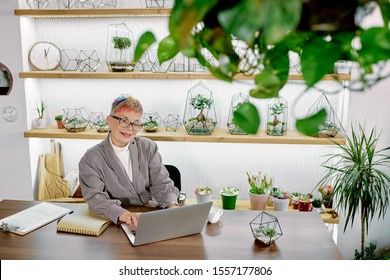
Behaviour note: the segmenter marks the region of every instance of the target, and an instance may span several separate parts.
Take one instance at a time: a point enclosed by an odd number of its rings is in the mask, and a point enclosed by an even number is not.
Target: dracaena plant
[[[389,147],[381,149],[377,149],[379,137],[374,128],[368,133],[365,132],[363,127],[359,126],[358,130],[352,127],[352,136],[347,138],[347,146],[336,144],[342,152],[329,155],[327,159],[323,164],[326,169],[326,173],[317,186],[333,185],[332,195],[337,201],[336,209],[341,209],[345,212],[346,216],[344,231],[349,224],[353,225],[355,217],[360,215],[361,235],[361,253],[364,254],[365,238],[365,234],[368,234],[369,224],[374,217],[380,218],[384,218],[387,210],[390,204],[390,179],[389,172],[390,164]]]
[[[327,1],[315,0],[291,0],[287,1],[273,0],[196,0],[190,1],[176,0],[169,21],[169,35],[159,42],[158,55],[160,63],[172,59],[180,52],[186,56],[196,58],[202,66],[206,66],[215,77],[230,82],[234,80],[237,74],[251,74],[254,78],[254,85],[249,94],[255,98],[271,98],[279,96],[279,92],[288,81],[289,67],[289,54],[295,53],[300,57],[302,74],[306,87],[302,93],[315,86],[325,75],[333,72],[334,64],[340,60],[352,61],[361,70],[357,85],[352,82],[352,90],[362,90],[389,75],[384,73],[384,65],[389,59],[390,33],[389,29],[390,5],[388,0],[350,0],[346,1],[332,0]],[[248,133],[256,133],[260,124],[260,116],[256,107],[250,103],[243,103],[234,113],[234,122]],[[326,109],[322,109],[318,113],[296,121],[296,128],[307,135],[315,135],[327,117]],[[360,25],[364,18],[372,11],[373,4],[378,6],[383,18],[383,25],[364,29]],[[135,51],[135,59],[139,59],[147,48],[157,40],[151,32],[146,32],[140,38]],[[211,64],[205,56],[206,52],[214,57],[216,64]]]

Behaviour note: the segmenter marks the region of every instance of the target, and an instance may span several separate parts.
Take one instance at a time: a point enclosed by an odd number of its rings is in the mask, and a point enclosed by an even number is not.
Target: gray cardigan
[[[117,224],[119,216],[125,211],[120,205],[144,205],[153,197],[163,209],[172,202],[176,202],[179,192],[170,178],[168,172],[163,164],[156,143],[149,139],[141,137],[136,137],[129,145],[130,154],[132,166],[133,182],[131,182],[125,170],[113,150],[108,135],[105,140],[88,150],[79,162],[79,175],[81,190],[84,198],[88,204],[91,211],[97,215],[103,217],[108,218]]]

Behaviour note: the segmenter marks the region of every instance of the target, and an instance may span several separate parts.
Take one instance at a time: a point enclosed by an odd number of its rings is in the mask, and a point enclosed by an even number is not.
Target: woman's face
[[[119,147],[124,147],[133,140],[140,129],[141,117],[141,113],[130,111],[120,111],[115,113],[111,116],[107,116],[107,123],[111,130],[111,140],[113,144]]]

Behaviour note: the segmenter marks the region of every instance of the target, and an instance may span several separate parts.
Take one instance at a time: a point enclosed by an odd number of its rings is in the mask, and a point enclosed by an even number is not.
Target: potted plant
[[[298,207],[299,211],[307,212],[311,212],[313,208],[312,204],[312,200],[309,195],[301,195],[299,198],[299,202]]]
[[[354,90],[363,90],[388,77],[385,67],[380,66],[389,60],[388,49],[379,38],[387,37],[389,21],[387,1],[305,1],[299,0],[279,1],[270,5],[270,1],[248,1],[244,0],[228,1],[194,1],[176,0],[169,21],[169,35],[159,42],[159,63],[170,60],[179,53],[197,59],[203,67],[207,67],[214,76],[222,80],[231,82],[237,78],[237,74],[252,75],[255,83],[249,94],[255,98],[269,98],[278,97],[281,90],[287,83],[289,76],[289,56],[292,52],[299,57],[300,71],[307,88],[302,93],[317,85],[326,75],[333,72],[335,64],[342,60],[353,61],[357,72],[356,82],[349,83],[351,87],[359,82],[359,86],[354,86]],[[256,106],[249,103],[243,103],[235,113],[235,123],[248,133],[255,134],[260,126],[260,115]],[[297,130],[307,135],[316,135],[327,116],[326,110],[321,110],[316,114],[295,121]],[[142,55],[146,45],[152,45],[156,40],[154,35],[148,32],[141,36],[137,57]],[[240,56],[236,48],[236,41],[243,42],[245,54],[253,55],[253,62],[245,69],[239,66],[248,61],[248,56]],[[375,12],[382,15],[382,20],[378,20],[379,24],[366,25],[365,20]],[[215,63],[211,63],[207,56],[211,53]]]
[[[291,198],[293,209],[297,209],[296,210],[298,209],[299,201],[300,193],[297,192],[293,192],[291,196]]]
[[[289,208],[291,195],[289,192],[283,191],[281,190],[283,189],[278,188],[273,194],[274,203],[274,207],[275,211],[288,211],[288,206]]]
[[[332,208],[333,204],[332,201],[333,187],[329,185],[324,185],[326,186],[320,186],[318,189],[322,196],[322,202],[326,208]]]
[[[262,176],[260,171],[259,173],[258,171],[258,175],[252,175],[252,176],[247,172],[247,176],[248,182],[251,188],[248,190],[251,209],[256,210],[265,210],[269,194],[269,189],[272,185],[272,178],[268,179],[266,175]]]
[[[237,197],[239,193],[239,189],[238,188],[228,187],[226,188],[221,189],[220,193],[222,201],[222,208],[225,209],[229,209],[231,210],[235,209]]]
[[[353,225],[356,216],[360,214],[361,238],[361,252],[364,256],[365,240],[365,234],[368,234],[369,223],[375,217],[380,218],[384,218],[389,205],[390,195],[390,175],[389,177],[390,157],[388,153],[390,146],[382,149],[377,149],[377,145],[379,138],[374,127],[368,135],[360,124],[357,131],[352,125],[351,130],[351,137],[347,137],[347,144],[344,146],[336,143],[341,152],[329,155],[327,159],[322,165],[328,170],[317,186],[333,185],[333,189],[332,196],[337,202],[335,209],[337,210],[341,209],[346,215],[344,232],[349,224]]]
[[[213,190],[209,187],[199,187],[195,189],[195,193],[197,201],[197,203],[201,203],[203,202],[210,201],[212,198]]]
[[[55,120],[57,124],[58,129],[63,129],[65,128],[62,122],[63,116],[61,115],[56,115],[55,118]]]
[[[156,119],[151,115],[149,115],[147,120],[143,123],[142,122],[142,126],[145,132],[152,133],[157,132],[158,128],[158,124],[159,125]]]
[[[315,198],[314,200],[313,198],[312,205],[314,209],[315,210],[321,213],[325,212],[325,208],[324,204],[323,204],[321,199],[317,198]]]
[[[36,106],[36,108],[38,115],[38,119],[37,117],[34,121],[34,127],[37,129],[45,129],[46,127],[46,120],[44,116],[45,111],[47,107],[47,106],[42,100],[39,105]]]

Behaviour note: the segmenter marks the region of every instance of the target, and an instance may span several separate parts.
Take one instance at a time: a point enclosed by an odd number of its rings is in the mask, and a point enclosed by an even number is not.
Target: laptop
[[[124,223],[121,226],[132,245],[137,246],[170,239],[201,233],[205,225],[210,210],[213,203],[211,200],[207,202],[201,203],[162,210],[147,212],[145,212],[140,215],[136,232],[132,231],[128,225]]]

